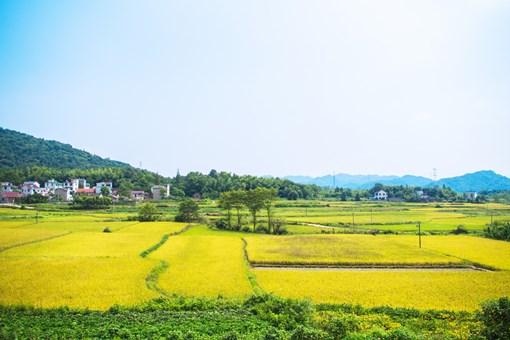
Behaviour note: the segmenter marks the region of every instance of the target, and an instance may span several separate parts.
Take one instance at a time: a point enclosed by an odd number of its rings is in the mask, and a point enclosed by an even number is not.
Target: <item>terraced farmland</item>
[[[358,304],[365,306],[381,306],[465,310],[475,309],[481,301],[510,294],[510,243],[471,236],[423,236],[420,250],[417,235],[326,234],[343,228],[299,225],[289,225],[287,229],[295,235],[273,236],[236,231],[217,230],[203,225],[195,225],[188,229],[184,223],[166,222],[141,223],[134,221],[118,221],[128,214],[92,212],[82,215],[70,211],[41,212],[39,222],[35,223],[35,211],[0,209],[0,304],[9,305],[21,304],[46,307],[68,306],[104,310],[115,304],[134,305],[159,297],[171,296],[236,298],[249,296],[255,291],[273,292],[283,297],[308,298],[315,302]],[[423,204],[390,206],[335,204],[312,208],[287,207],[275,209],[275,217],[295,221],[334,221],[348,225],[354,210],[355,228],[408,228],[414,232],[416,228],[413,221],[423,219],[424,230],[430,224],[443,231],[454,229],[460,220],[471,230],[482,228],[490,219],[485,210],[473,205],[438,207]],[[474,264],[499,271],[455,271],[452,267],[465,267]],[[509,213],[506,206],[493,206],[494,219],[506,219]],[[290,269],[272,269],[252,268],[251,265],[294,267]],[[308,270],[309,266],[329,267],[322,270]],[[327,269],[338,266],[351,268],[347,270]],[[365,271],[356,271],[351,267],[364,267]],[[382,267],[375,271],[366,271],[372,267]],[[413,270],[417,267],[429,269]]]

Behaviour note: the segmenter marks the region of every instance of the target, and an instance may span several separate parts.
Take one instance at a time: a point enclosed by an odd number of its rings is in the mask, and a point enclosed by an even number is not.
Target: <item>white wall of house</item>
[[[388,195],[384,190],[380,190],[374,194],[374,199],[377,200],[387,200],[388,196]]]
[[[113,189],[112,184],[112,182],[100,182],[96,184],[95,190],[96,194],[100,194],[101,193],[101,189],[103,186],[107,186],[110,190],[111,193]]]
[[[75,192],[78,190],[79,186],[79,180],[77,179],[70,179],[72,180],[65,181],[63,187],[71,190]]]
[[[8,182],[2,182],[2,191],[5,192],[12,192],[15,187],[12,183]]]

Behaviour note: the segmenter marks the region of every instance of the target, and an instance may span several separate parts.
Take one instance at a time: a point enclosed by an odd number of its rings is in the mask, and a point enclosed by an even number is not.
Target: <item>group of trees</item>
[[[335,188],[324,193],[324,197],[338,199],[342,201],[356,201],[367,200],[374,196],[375,193],[381,190],[387,191],[389,200],[394,200],[410,202],[431,201],[454,201],[463,199],[462,195],[458,194],[451,189],[443,185],[442,187],[424,187],[426,188],[407,186],[385,186],[380,183],[376,183],[371,189],[358,189],[356,190],[340,188]],[[422,195],[417,194],[421,191]]]
[[[75,196],[72,203],[72,206],[77,209],[93,210],[94,209],[105,209],[109,208],[112,204],[112,199],[108,197],[100,196]]]
[[[272,208],[278,197],[276,188],[266,188],[260,187],[250,190],[236,190],[225,192],[221,194],[219,203],[222,208],[227,211],[227,222],[229,229],[241,230],[241,210],[244,208],[248,209],[251,215],[253,224],[253,230],[255,231],[257,223],[257,215],[260,210],[265,209],[267,216],[268,230],[271,234],[275,232],[272,216]],[[231,219],[231,211],[236,209],[237,217],[237,225],[233,229]]]
[[[270,189],[275,189],[278,197],[288,199],[314,199],[319,198],[321,188],[315,185],[301,185],[286,179],[250,176],[241,176],[225,172],[218,172],[215,170],[211,170],[208,175],[197,172],[191,172],[184,176],[178,175],[169,181],[171,195],[175,197],[191,197],[198,194],[203,198],[216,199],[220,198],[222,193],[237,190],[252,190],[259,187]]]

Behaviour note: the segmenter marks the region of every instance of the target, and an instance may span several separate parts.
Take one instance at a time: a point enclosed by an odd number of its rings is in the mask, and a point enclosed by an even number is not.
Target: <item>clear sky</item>
[[[237,1],[114,1],[0,0],[0,126],[40,137],[57,140],[101,156],[122,161],[170,176],[191,171],[207,172],[211,169],[254,175],[322,175],[335,173],[397,175],[412,174],[430,177],[434,167],[440,179],[479,170],[492,170],[510,177],[510,1],[471,0],[408,1],[269,0]]]

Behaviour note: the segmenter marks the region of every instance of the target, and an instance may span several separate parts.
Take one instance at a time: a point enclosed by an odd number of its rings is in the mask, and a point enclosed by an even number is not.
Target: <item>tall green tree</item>
[[[245,199],[244,203],[252,215],[253,227],[254,232],[256,229],[257,218],[257,214],[264,206],[264,194],[261,188],[256,188],[246,192]]]
[[[176,221],[181,222],[192,222],[198,220],[199,216],[199,207],[198,203],[194,200],[190,198],[188,198],[180,203],[178,209],[178,213],[175,218]]]
[[[157,206],[149,202],[142,204],[138,216],[139,221],[143,222],[148,221],[153,221],[157,220]]]
[[[108,197],[110,194],[111,193],[109,187],[105,186],[104,186],[102,187],[101,188],[101,195],[105,197]]]
[[[236,210],[237,218],[237,230],[241,230],[241,211],[245,205],[246,198],[247,192],[244,190],[233,190],[235,191],[231,191],[231,204],[232,208]]]
[[[231,229],[231,211],[233,207],[233,196],[231,191],[227,192],[225,192],[220,195],[219,206],[227,211],[227,215],[228,225],[229,229]]]
[[[274,188],[266,189],[268,188],[257,188],[259,189],[254,189],[259,191],[258,195],[260,195],[260,200],[261,198],[263,208],[265,209],[267,213],[268,223],[268,228],[270,233],[273,233],[274,229],[273,230],[272,215],[271,210],[274,204],[277,199],[277,190]]]

